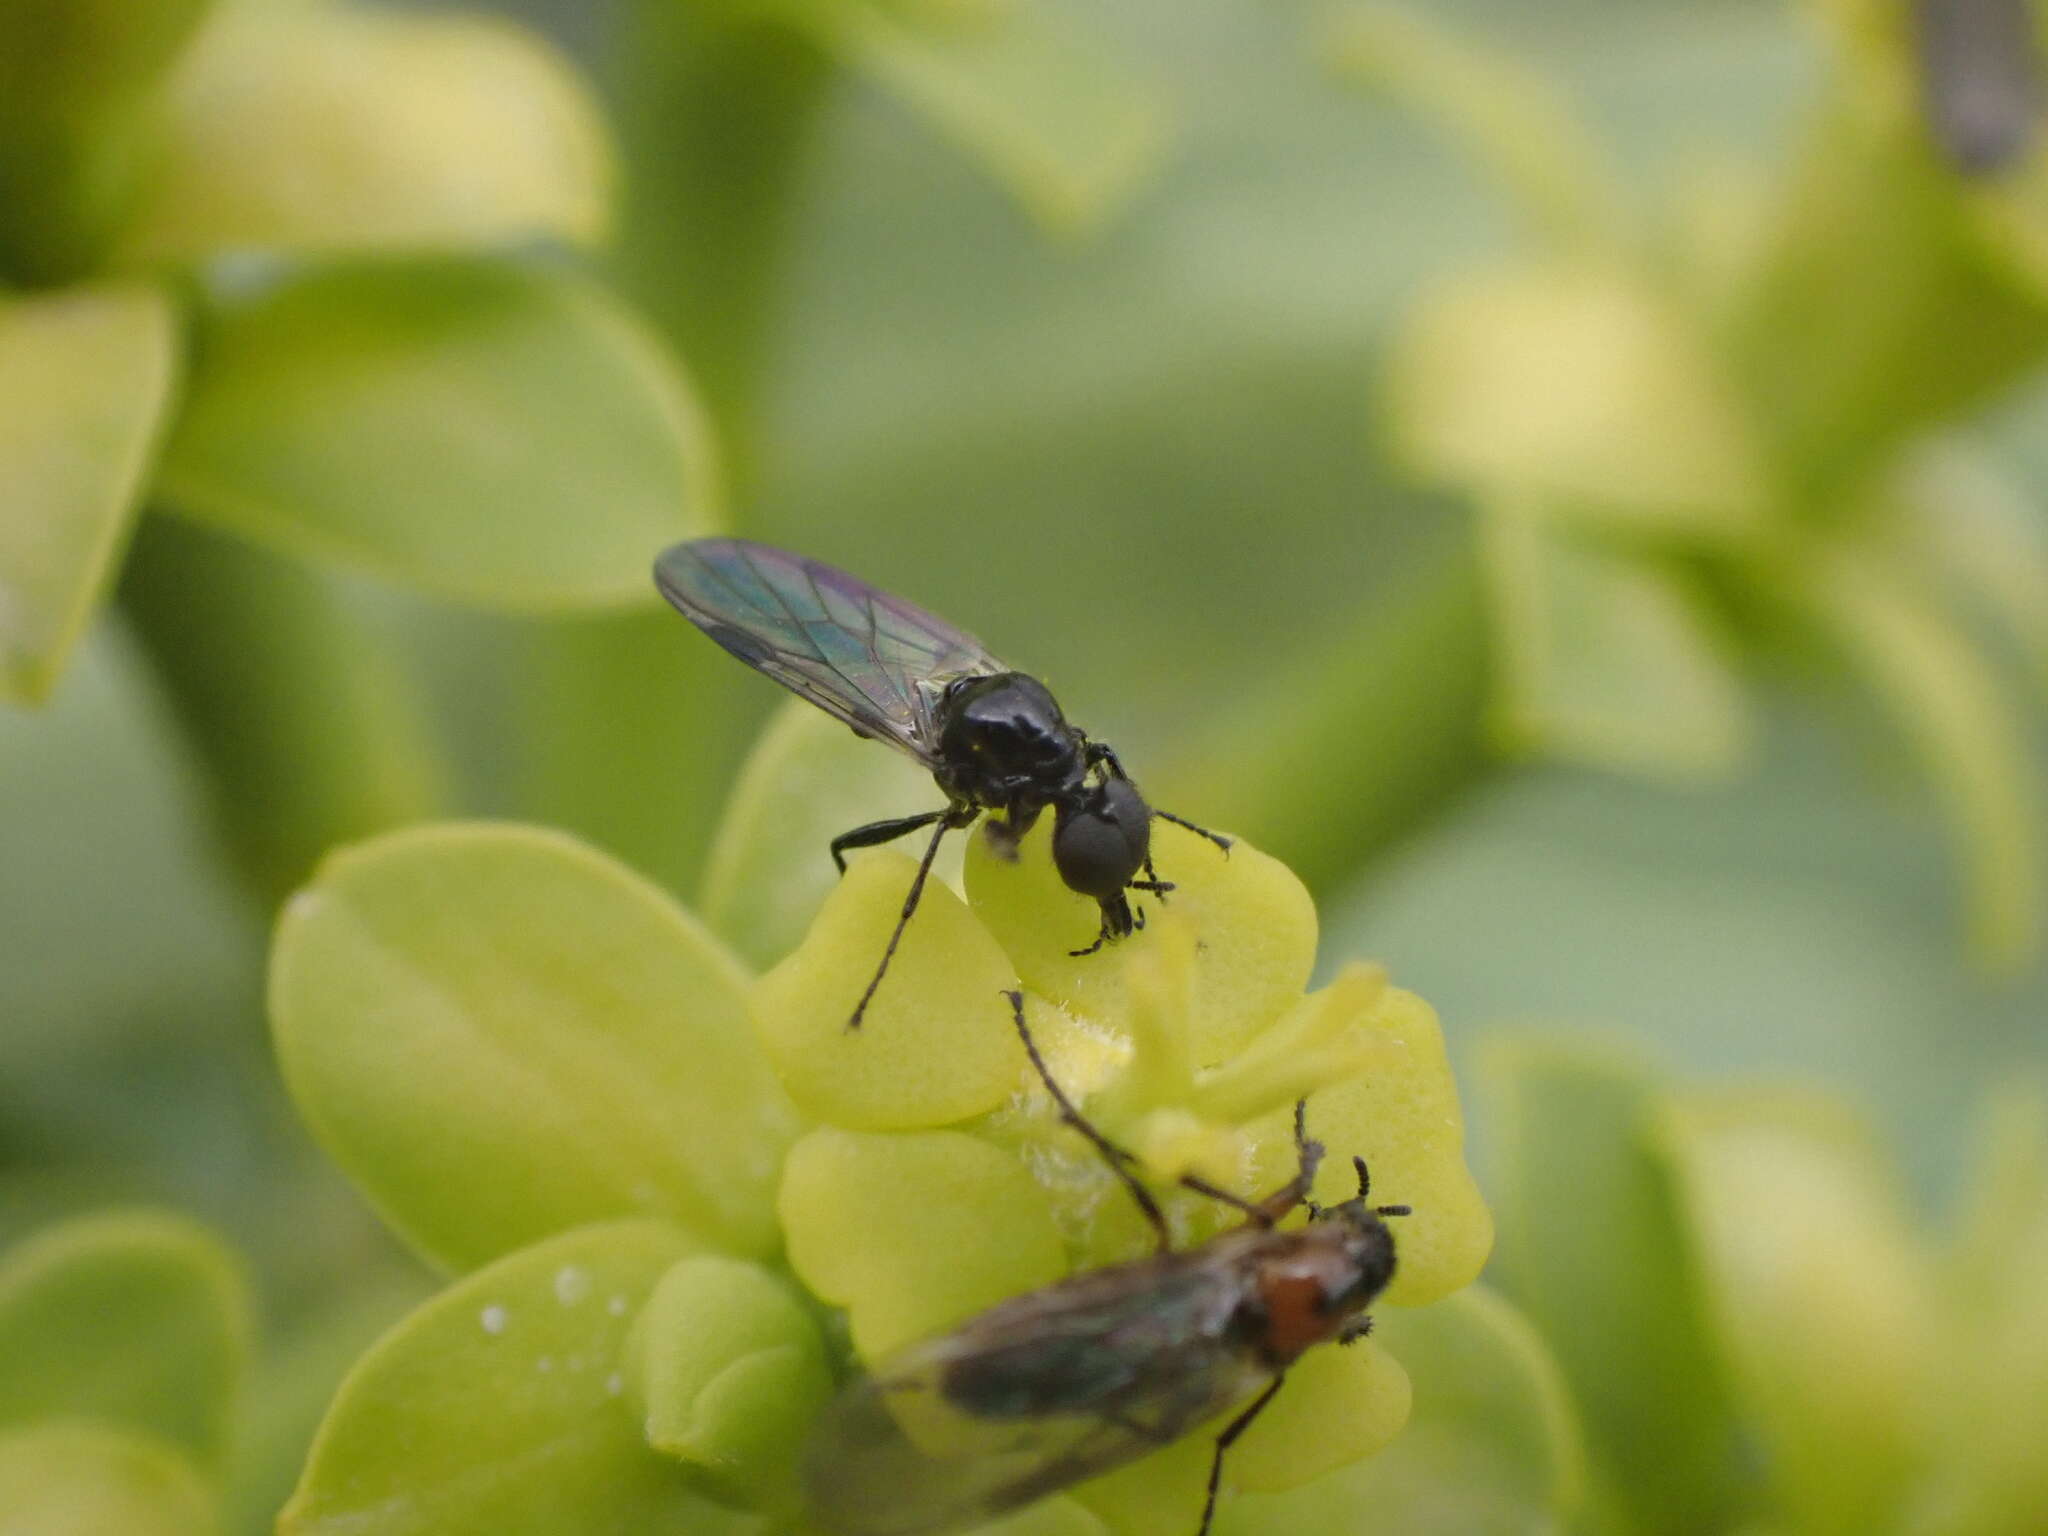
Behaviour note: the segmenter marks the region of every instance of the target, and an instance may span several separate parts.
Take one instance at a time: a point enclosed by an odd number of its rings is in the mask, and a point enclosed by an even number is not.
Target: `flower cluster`
[[[1250,1195],[1293,1173],[1292,1105],[1335,1154],[1316,1195],[1331,1202],[1354,1192],[1349,1157],[1367,1159],[1378,1198],[1408,1204],[1388,1305],[1417,1306],[1467,1285],[1487,1258],[1492,1224],[1463,1161],[1461,1117],[1434,1014],[1373,967],[1355,964],[1306,993],[1317,939],[1312,902],[1288,870],[1240,841],[1229,851],[1162,824],[1154,852],[1174,891],[1133,938],[1082,958],[1095,908],[1060,885],[1038,832],[1008,861],[972,837],[960,893],[934,882],[858,1032],[844,1025],[901,909],[911,866],[898,852],[865,853],[829,891],[797,947],[756,979],[695,919],[629,873],[567,838],[518,827],[429,826],[337,855],[285,915],[272,976],[283,1069],[309,1123],[402,1234],[464,1278],[388,1334],[343,1384],[285,1522],[294,1531],[356,1521],[375,1505],[380,1532],[547,1509],[665,1511],[767,1531],[800,1519],[795,1472],[809,1423],[847,1372],[1020,1292],[1148,1250],[1150,1230],[1100,1157],[1065,1123],[1032,1072],[1004,993],[1018,989],[1052,1074],[1106,1134],[1133,1149],[1183,1245],[1240,1219],[1220,1203],[1174,1187],[1184,1172]],[[1314,1481],[1381,1448],[1407,1417],[1408,1379],[1378,1343],[1312,1352],[1231,1459],[1232,1486],[1274,1492]],[[1078,1527],[1133,1533],[1194,1516],[1208,1447],[1200,1435],[1068,1495]],[[872,751],[819,718],[772,731],[736,798],[735,836],[748,841],[748,804],[782,804],[780,835],[804,808],[764,787]],[[792,889],[768,838],[737,863],[766,889]],[[729,859],[720,911],[763,910],[732,895]]]

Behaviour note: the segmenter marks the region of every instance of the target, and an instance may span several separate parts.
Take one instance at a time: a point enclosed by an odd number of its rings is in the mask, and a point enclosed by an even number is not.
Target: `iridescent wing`
[[[1242,1296],[1237,1271],[1199,1250],[1086,1273],[1002,1304],[952,1331],[906,1347],[845,1391],[822,1415],[806,1452],[806,1484],[813,1520],[835,1536],[938,1536],[1024,1506],[1156,1450],[1218,1415],[1271,1379],[1269,1373],[1229,1333],[1229,1319]]]
[[[975,638],[936,617],[827,564],[752,541],[719,538],[682,542],[662,552],[654,565],[656,584],[668,601],[730,653],[846,723],[859,734],[890,741],[929,767],[937,767],[934,707],[950,679],[1007,671]]]

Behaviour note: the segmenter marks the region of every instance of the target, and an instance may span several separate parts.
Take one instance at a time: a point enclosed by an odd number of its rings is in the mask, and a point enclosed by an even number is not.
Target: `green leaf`
[[[1330,30],[1329,49],[1337,67],[1453,135],[1466,157],[1489,172],[1541,236],[1566,253],[1615,248],[1626,235],[1626,216],[1613,168],[1572,107],[1542,75],[1523,66],[1510,55],[1472,46],[1450,30],[1423,19],[1419,9],[1369,4],[1349,9]]]
[[[1167,114],[1161,94],[1092,38],[1071,34],[1045,5],[1006,1],[912,7],[885,0],[834,0],[811,9],[810,16],[845,61],[893,91],[994,173],[1041,224],[1058,233],[1084,230],[1116,206],[1155,161],[1164,143]]]
[[[213,1494],[185,1459],[149,1439],[86,1422],[61,1422],[0,1434],[0,1536],[213,1536],[220,1528]]]
[[[95,268],[126,215],[149,161],[157,119],[154,88],[164,70],[179,56],[207,8],[207,0],[9,0],[0,6],[0,277],[39,284],[75,281]]]
[[[476,246],[546,236],[591,243],[604,233],[611,177],[609,152],[596,103],[564,61],[536,38],[495,17],[405,15],[353,4],[244,9],[215,28],[175,76],[151,179],[114,256],[124,262],[189,261],[229,249],[320,250]]]
[[[2026,276],[1989,261],[1962,182],[1934,153],[1896,70],[1903,60],[1846,72],[1780,187],[1775,226],[1747,302],[1730,329],[1732,359],[1774,463],[1819,518],[1830,518],[1891,453],[2022,381],[2037,369],[2048,337],[2048,312]],[[1904,12],[1888,4],[1883,11],[1895,22]]]
[[[300,1477],[311,1443],[346,1373],[380,1336],[406,1314],[427,1300],[436,1287],[420,1267],[394,1254],[386,1266],[350,1272],[345,1288],[317,1307],[268,1330],[239,1413],[225,1493],[226,1525],[231,1532],[269,1532]]]
[[[2037,953],[2044,906],[2044,872],[2037,778],[2013,707],[1991,666],[1949,617],[1929,599],[1914,574],[1877,550],[1837,547],[1817,550],[1802,591],[1794,594],[1846,655],[1920,759],[1945,818],[1963,871],[1971,944],[1985,966],[2016,973]]]
[[[0,13],[0,116],[11,112],[76,113],[146,89],[177,59],[209,6],[210,0],[9,0]]]
[[[67,1416],[87,1417],[138,1430],[178,1448],[202,1463],[217,1464],[223,1454],[233,1396],[245,1358],[250,1322],[245,1283],[236,1263],[204,1229],[169,1214],[137,1211],[82,1218],[38,1233],[11,1251],[0,1265],[0,1425]]]
[[[2043,530],[2036,506],[2003,465],[1966,443],[1952,438],[1921,447],[1901,466],[1899,492],[1905,515],[1900,558],[1909,566],[1932,565],[1960,599],[2001,627],[2034,671],[2039,689],[2048,693],[2048,531]]]
[[[715,1255],[686,1258],[665,1274],[636,1320],[627,1353],[627,1385],[640,1407],[648,1444],[684,1462],[712,1498],[748,1508],[792,1500],[805,1431],[834,1388],[823,1339],[807,1306],[784,1280],[751,1263]]]
[[[1673,1163],[1718,1336],[1748,1420],[1762,1439],[1772,1478],[1798,1529],[1814,1536],[1845,1536],[1880,1528],[1898,1511],[1916,1463],[1931,1372],[1931,1292],[1904,1201],[1862,1126],[1831,1102],[1780,1094],[1688,1095],[1659,1115],[1658,1135]]]
[[[549,1536],[562,1532],[606,1530],[696,1536],[755,1531],[758,1521],[721,1511],[689,1492],[681,1469],[646,1446],[628,1396],[623,1372],[628,1328],[662,1274],[693,1251],[694,1241],[662,1221],[624,1221],[583,1228],[508,1256],[447,1289],[388,1332],[356,1365],[337,1395],[278,1528],[286,1536]]]
[[[1942,1276],[1943,1328],[1938,1335],[1927,1486],[1914,1505],[1913,1536],[2017,1536],[2038,1529],[2048,1508],[2048,1463],[2040,1456],[2041,1427],[2048,1422],[2048,1315],[2039,1302],[2048,1283],[2048,1098],[2034,1085],[1994,1091],[1983,1117],[1975,1168],[1967,1182],[1966,1218]]]
[[[1412,1412],[1402,1433],[1378,1455],[1284,1494],[1246,1496],[1227,1504],[1218,1522],[1218,1536],[1269,1536],[1360,1529],[1361,1515],[1385,1531],[1456,1532],[1460,1536],[1544,1536],[1570,1525],[1584,1498],[1585,1466],[1580,1428],[1562,1375],[1539,1333],[1510,1303],[1483,1287],[1473,1287],[1426,1308],[1378,1312],[1375,1337],[1417,1382]]]
[[[1509,745],[1685,781],[1724,776],[1746,752],[1750,728],[1736,676],[1722,644],[1679,579],[1650,560],[1606,550],[1551,522],[1549,509],[1502,496],[1488,509],[1484,543],[1494,590],[1495,620],[1502,655],[1495,728]]]
[[[5,466],[6,495],[0,497],[0,694],[31,703],[47,697],[112,577],[134,516],[166,416],[179,356],[173,315],[162,293],[139,286],[70,289],[36,297],[0,298],[0,464]]]
[[[361,585],[235,538],[172,518],[150,517],[139,529],[120,587],[120,604],[145,643],[158,683],[184,729],[187,747],[206,772],[206,789],[229,852],[267,910],[304,879],[329,847],[440,813],[446,805],[448,775],[438,721]]]
[[[1488,1040],[1479,1068],[1483,1114],[1496,1154],[1491,1162],[1499,1238],[1496,1275],[1553,1349],[1584,1415],[1588,1445],[1614,1497],[1639,1529],[1672,1533],[1721,1530],[1729,1496],[1734,1427],[1685,1240],[1677,1194],[1652,1140],[1655,1087],[1650,1072],[1621,1052],[1593,1043],[1522,1035]]]
[[[899,754],[859,738],[805,701],[785,703],[759,738],[737,777],[705,871],[699,905],[707,923],[751,963],[767,968],[796,948],[838,878],[828,850],[833,836],[869,821],[933,809],[944,802],[928,773]],[[951,836],[933,873],[957,892],[966,837]]]
[[[167,452],[164,486],[175,511],[288,551],[351,563],[406,586],[485,605],[538,611],[650,601],[649,559],[667,542],[706,531],[715,517],[708,444],[692,397],[657,345],[592,282],[567,272],[500,261],[450,258],[327,266],[214,296],[202,312],[191,398]]]
[[[1756,532],[1766,509],[1767,482],[1750,426],[1731,389],[1684,315],[1646,281],[1619,267],[1524,265],[1465,274],[1439,284],[1406,314],[1385,368],[1384,389],[1395,449],[1419,474],[1473,490],[1530,497],[1551,505],[1557,518],[1645,538],[1727,544]]]
[[[533,828],[481,824],[434,826],[391,834],[333,856],[283,914],[273,952],[270,1001],[281,1067],[311,1130],[405,1239],[440,1264],[463,1270],[571,1225],[629,1212],[662,1213],[716,1245],[744,1255],[768,1255],[779,1243],[772,1203],[781,1154],[796,1126],[747,1020],[744,971],[724,949],[659,890],[575,840]]]

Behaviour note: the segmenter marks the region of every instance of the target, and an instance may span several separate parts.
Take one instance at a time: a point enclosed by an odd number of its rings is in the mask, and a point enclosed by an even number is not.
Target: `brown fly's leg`
[[[1021,990],[1003,993],[1011,1005],[1015,1026],[1036,1074],[1060,1110],[1062,1121],[1083,1135],[1102,1156],[1109,1168],[1124,1184],[1154,1230],[1158,1252],[1170,1252],[1170,1234],[1165,1218],[1154,1197],[1128,1168],[1137,1160],[1133,1154],[1111,1141],[1080,1112],[1049,1072],[1026,1021]]]
[[[1225,1453],[1272,1400],[1285,1382],[1285,1372],[1279,1375],[1236,1417],[1218,1434],[1208,1479],[1204,1508],[1196,1536],[1208,1536],[1213,1519]]]
[[[1323,1145],[1305,1135],[1305,1100],[1296,1102],[1294,1133],[1299,1163],[1296,1175],[1273,1193],[1258,1201],[1251,1201],[1214,1185],[1194,1174],[1182,1175],[1182,1186],[1233,1207],[1258,1226],[1270,1228],[1306,1199],[1324,1154]]]

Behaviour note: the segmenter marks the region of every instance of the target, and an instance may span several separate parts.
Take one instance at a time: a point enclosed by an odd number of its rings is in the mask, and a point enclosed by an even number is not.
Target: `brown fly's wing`
[[[1270,1376],[1229,1333],[1229,1319],[1241,1296],[1241,1280],[1229,1267],[1206,1263],[1200,1250],[1091,1272],[1008,1301],[950,1332],[908,1346],[844,1392],[823,1414],[806,1454],[806,1486],[814,1520],[836,1536],[928,1536],[965,1528],[1092,1478],[1171,1442],[1250,1394]]]

